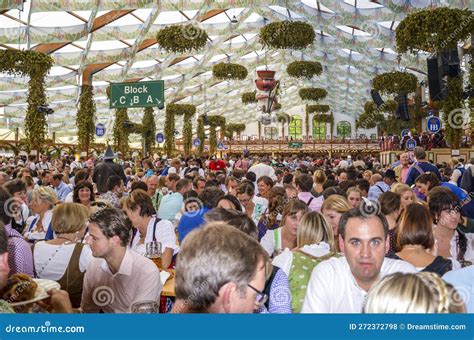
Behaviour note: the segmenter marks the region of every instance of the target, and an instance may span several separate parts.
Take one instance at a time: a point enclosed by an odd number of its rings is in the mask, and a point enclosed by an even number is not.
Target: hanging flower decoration
[[[307,23],[299,21],[277,21],[264,26],[260,29],[259,40],[263,47],[273,49],[284,49],[303,50],[312,44],[316,36],[313,26]]]
[[[221,80],[243,80],[247,77],[248,73],[247,69],[243,66],[238,64],[228,63],[219,63],[214,65],[212,70],[214,78]]]
[[[255,103],[257,102],[256,95],[256,91],[252,92],[246,92],[242,94],[242,103],[246,104]]]
[[[206,44],[208,40],[208,35],[206,31],[193,24],[189,24],[185,25],[173,25],[165,27],[158,32],[156,38],[159,45],[168,52],[175,53],[182,53],[191,52],[192,50],[197,51],[201,50]]]
[[[327,95],[328,94],[326,90],[321,88],[303,88],[299,90],[299,95],[302,100],[318,101],[324,99]]]
[[[47,104],[47,99],[45,91],[45,77],[55,62],[50,56],[34,51],[26,51],[8,50],[0,50],[0,73],[6,73],[18,76],[29,77],[28,94],[28,104],[24,124],[26,138],[25,147],[27,151],[34,150],[42,150],[45,142],[47,124],[45,115],[37,110],[38,106]]]
[[[314,78],[312,77],[319,76],[322,72],[322,66],[319,62],[313,61],[294,61],[287,66],[287,73],[291,76],[296,78],[309,79]]]
[[[402,53],[409,52],[415,54],[420,50],[434,52],[446,49],[456,49],[458,42],[467,39],[474,30],[473,12],[467,9],[461,9],[445,7],[439,7],[435,8],[431,8],[412,13],[403,19],[397,27],[396,32],[396,38],[397,52]]]

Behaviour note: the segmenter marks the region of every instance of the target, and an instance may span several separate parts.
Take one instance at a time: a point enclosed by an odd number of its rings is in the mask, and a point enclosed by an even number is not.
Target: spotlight
[[[235,15],[236,14],[234,14],[231,20],[231,23],[234,24],[238,23],[238,21]]]

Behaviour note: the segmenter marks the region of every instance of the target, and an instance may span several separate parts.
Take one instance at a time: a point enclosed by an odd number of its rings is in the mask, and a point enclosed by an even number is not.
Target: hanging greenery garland
[[[115,119],[113,129],[113,136],[114,144],[115,148],[119,151],[124,155],[127,155],[129,152],[129,133],[128,129],[124,128],[124,123],[129,121],[128,113],[126,108],[115,109]]]
[[[255,103],[257,102],[256,95],[256,91],[252,92],[246,92],[242,94],[242,103],[246,104]]]
[[[156,38],[159,45],[168,52],[175,53],[182,53],[189,52],[193,50],[198,51],[204,47],[208,40],[208,35],[206,31],[192,24],[188,24],[186,25],[173,25],[165,27],[158,32]]]
[[[285,124],[289,124],[291,121],[291,116],[288,114],[284,113],[280,113],[278,114],[277,115],[277,121],[282,124],[281,131],[281,136],[284,137],[285,137],[285,132],[284,134],[285,128]]]
[[[315,76],[319,76],[322,72],[322,66],[319,62],[313,61],[294,61],[287,66],[287,73],[291,76],[297,78],[311,79]]]
[[[226,124],[226,129],[225,136],[231,139],[232,137],[233,139],[233,134],[235,133],[240,137],[241,132],[245,131],[246,126],[245,124],[231,123],[230,124]]]
[[[332,113],[330,114],[317,114],[313,116],[313,120],[319,123],[329,123],[334,124],[334,117]]]
[[[276,111],[281,109],[282,107],[281,103],[274,103],[272,107],[272,111]]]
[[[306,107],[306,111],[311,114],[312,113],[326,113],[330,111],[330,109],[329,105],[322,105],[318,104],[316,105],[307,105]]]
[[[463,81],[462,77],[451,77],[453,78],[448,78],[447,85],[448,92],[449,94],[447,98],[443,103],[443,118],[445,130],[445,136],[452,149],[459,149],[462,135],[462,128],[465,121],[463,99]]]
[[[470,116],[470,120],[471,140],[471,144],[474,139],[474,96],[471,96],[469,99]],[[471,48],[471,57],[470,66],[469,79],[469,83],[471,87],[471,89],[474,89],[474,48]]]
[[[395,71],[381,74],[374,77],[372,83],[373,88],[378,91],[385,94],[401,94],[399,93],[407,94],[415,92],[418,84],[418,81],[416,76],[412,74],[404,72]]]
[[[202,116],[199,116],[198,119],[198,123],[196,132],[197,138],[199,138],[201,142],[198,148],[198,155],[201,156],[204,150],[205,139],[205,135],[204,122]]]
[[[219,127],[221,128],[221,134],[224,135],[225,133],[225,127],[226,121],[225,117],[219,116],[208,116],[209,125],[210,125],[209,147],[209,151],[210,155],[214,155],[216,151],[217,145],[217,135],[216,128]]]
[[[277,21],[266,25],[260,29],[259,38],[259,42],[262,44],[264,48],[277,49],[285,49],[302,50],[312,44],[316,36],[313,26],[307,23],[299,21]]]
[[[186,104],[171,104],[173,112],[174,110],[174,115],[184,115],[183,134],[183,141],[184,151],[185,155],[189,155],[191,153],[192,143],[192,118],[196,112],[196,108],[194,105]]]
[[[474,20],[472,19],[473,11],[446,7],[439,7],[422,10],[410,14],[401,21],[396,30],[396,39],[397,51],[400,53],[410,52],[415,54],[420,50],[431,52],[435,52],[444,49],[455,49],[459,41],[467,39],[474,30]]]
[[[141,132],[143,140],[145,141],[145,147],[148,153],[152,155],[151,151],[155,144],[156,140],[155,141],[156,129],[156,125],[154,117],[154,111],[153,107],[145,107],[144,113],[141,126],[142,130]]]
[[[38,106],[47,104],[47,100],[45,92],[45,77],[55,62],[50,56],[34,51],[26,51],[8,50],[0,50],[0,73],[7,73],[13,75],[30,78],[28,87],[27,110],[24,125],[26,140],[25,147],[28,152],[31,150],[42,150],[45,142],[47,124],[45,114],[37,111]]]
[[[94,119],[96,111],[96,107],[95,102],[93,98],[93,90],[92,86],[87,85],[83,85],[81,89],[81,94],[79,100],[79,107],[78,111],[76,115],[76,124],[78,128],[78,146],[81,151],[89,152],[90,144],[94,142],[95,130]]]
[[[247,69],[243,66],[239,64],[230,63],[226,63],[222,62],[224,63],[219,63],[214,65],[212,70],[214,78],[221,80],[243,80],[247,77],[248,73]]]
[[[326,90],[321,88],[303,88],[299,90],[299,95],[302,100],[306,100],[317,101],[324,99],[327,95],[328,94]]]
[[[175,118],[176,107],[174,106],[178,104],[167,104],[165,112],[165,118],[164,133],[165,137],[164,146],[164,151],[168,157],[172,157],[174,150],[174,136]]]

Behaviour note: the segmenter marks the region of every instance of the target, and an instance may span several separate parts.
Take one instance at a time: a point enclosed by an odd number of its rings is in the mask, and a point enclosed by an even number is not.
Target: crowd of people
[[[474,312],[474,249],[474,187],[474,158],[466,165],[463,159],[454,158],[447,164],[434,164],[427,160],[424,148],[418,147],[411,153],[402,153],[394,164],[380,164],[376,157],[359,155],[329,158],[304,156],[252,157],[247,153],[222,159],[211,157],[126,159],[109,148],[101,158],[66,156],[58,157],[0,157],[0,294],[10,291],[0,297],[0,312],[18,312],[10,286],[20,273],[35,278],[56,281],[61,288],[49,291],[50,297],[27,310],[34,312],[130,313],[138,302],[156,301],[161,312],[184,313],[453,313]],[[162,296],[162,272],[175,268],[175,298]],[[154,245],[157,249],[159,263],[149,257]]]

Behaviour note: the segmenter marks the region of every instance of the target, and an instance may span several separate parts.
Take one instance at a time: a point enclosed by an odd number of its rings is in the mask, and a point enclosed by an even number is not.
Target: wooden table
[[[161,294],[162,296],[171,297],[175,297],[175,270],[173,269],[168,269],[170,270],[165,270],[171,274],[171,275],[163,286],[163,288]]]

